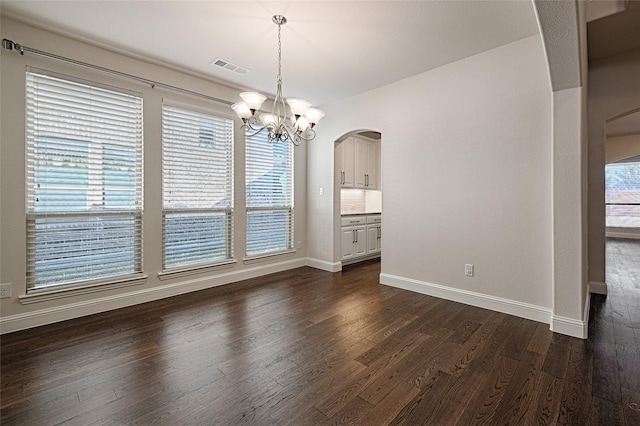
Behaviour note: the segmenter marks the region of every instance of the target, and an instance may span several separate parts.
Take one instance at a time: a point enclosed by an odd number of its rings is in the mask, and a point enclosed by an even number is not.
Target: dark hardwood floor
[[[384,286],[378,284],[379,262],[348,266],[340,273],[333,274],[309,268],[302,268],[208,290],[1,336],[1,424],[6,425],[100,424],[229,425],[313,425],[330,424],[393,425],[505,424],[640,425],[640,241],[611,240],[607,243],[610,295],[592,297],[589,340],[581,340],[549,332],[548,325]]]

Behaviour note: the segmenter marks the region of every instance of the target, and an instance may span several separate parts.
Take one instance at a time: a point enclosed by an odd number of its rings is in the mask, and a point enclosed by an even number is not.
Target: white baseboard
[[[380,274],[380,283],[387,285],[436,297],[496,311],[540,322],[549,324],[551,317],[551,309],[544,307],[521,302],[487,295],[440,285],[388,274]]]
[[[337,272],[341,271],[342,266],[341,262],[329,262],[318,259],[310,258],[306,258],[306,266],[307,266],[322,270],[329,272]]]
[[[607,284],[606,282],[602,282],[590,281],[589,284],[589,293],[601,294],[602,295],[607,295]]]
[[[305,258],[281,262],[213,275],[205,277],[182,281],[151,288],[138,290],[65,305],[51,308],[47,308],[0,318],[0,334],[8,333],[98,313],[161,299],[244,280],[299,267],[305,266]]]
[[[551,331],[575,337],[582,339],[586,339],[588,336],[588,320],[578,320],[570,318],[559,316],[552,315],[551,320],[551,325],[550,327]]]

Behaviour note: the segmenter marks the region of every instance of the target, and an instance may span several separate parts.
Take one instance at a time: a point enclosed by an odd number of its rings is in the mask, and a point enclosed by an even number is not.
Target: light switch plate
[[[473,277],[474,273],[474,265],[472,264],[465,264],[465,276]]]
[[[4,284],[0,284],[0,298],[10,298],[11,296],[11,283],[2,283]]]

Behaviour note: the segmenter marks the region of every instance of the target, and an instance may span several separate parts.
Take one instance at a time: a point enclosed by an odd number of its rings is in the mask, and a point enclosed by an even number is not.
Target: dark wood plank
[[[430,417],[438,406],[446,403],[442,396],[446,391],[454,380],[454,378],[448,374],[441,371],[438,371],[426,380],[422,389],[411,401],[409,401],[389,424],[392,425],[404,424],[409,425],[428,424]]]
[[[622,408],[617,404],[611,401],[595,396],[593,396],[591,404],[591,416],[592,414],[591,424],[596,425],[602,425],[613,426],[625,424]]]
[[[457,376],[461,375],[467,370],[478,354],[482,353],[484,348],[488,347],[488,343],[491,337],[503,320],[505,316],[495,315],[484,324],[463,344],[459,350],[441,369],[451,375]]]
[[[505,357],[499,357],[493,368],[484,383],[477,393],[470,398],[461,416],[457,421],[458,424],[472,425],[483,424],[490,424],[495,423],[493,420],[500,402],[505,395],[514,375],[519,362]]]
[[[588,341],[581,341],[575,340],[571,348],[567,374],[564,383],[562,398],[558,419],[558,423],[564,425],[589,424],[591,417],[590,411],[591,405],[584,402],[590,401],[592,396],[593,351],[592,344]]]
[[[550,331],[548,324],[541,323],[536,325],[536,329],[527,347],[527,350],[538,353],[544,356],[547,352],[553,336],[553,332]]]
[[[616,358],[616,345],[604,343],[595,343],[593,350],[593,373],[592,377],[593,395],[599,397],[613,401],[620,400],[620,384],[618,372],[618,364]]]
[[[361,424],[363,420],[372,409],[374,406],[366,401],[359,397],[353,399],[339,411],[326,421],[327,424],[336,425],[352,425]]]
[[[556,424],[560,408],[564,380],[558,377],[542,371],[535,391],[534,399],[532,403],[532,410],[529,410],[527,424],[546,425]]]
[[[542,369],[545,372],[559,378],[565,378],[566,375],[570,352],[570,347],[555,343],[549,344]]]
[[[397,416],[401,409],[419,393],[420,389],[404,381],[397,380],[395,385],[373,408],[362,420],[361,424],[366,425],[387,424]]]
[[[533,352],[526,351],[523,355],[515,371],[506,393],[497,408],[495,418],[510,424],[522,424],[527,417],[536,389],[544,360],[541,355]]]

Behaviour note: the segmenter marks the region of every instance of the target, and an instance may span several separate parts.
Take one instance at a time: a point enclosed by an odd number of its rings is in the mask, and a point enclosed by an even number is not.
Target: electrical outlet
[[[301,249],[302,245],[302,242],[301,241],[297,241],[297,246],[296,244],[297,249]]]
[[[11,283],[0,284],[0,298],[10,298],[11,296]]]
[[[474,265],[472,264],[465,264],[465,276],[473,277],[474,273]]]

